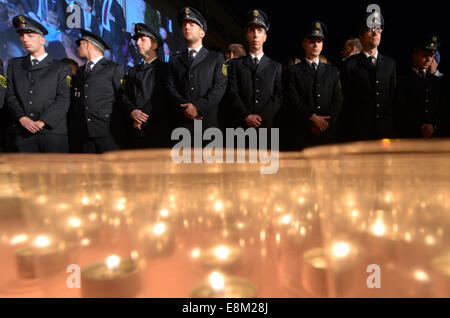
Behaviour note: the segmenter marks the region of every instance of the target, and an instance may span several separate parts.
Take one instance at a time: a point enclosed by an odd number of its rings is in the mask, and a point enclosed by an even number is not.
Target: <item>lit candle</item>
[[[169,255],[173,253],[174,247],[174,235],[172,230],[170,226],[165,222],[158,222],[147,227],[140,233],[139,238],[142,245],[143,250],[146,256],[152,257],[164,257]]]
[[[322,248],[315,248],[308,250],[303,253],[303,267],[302,280],[304,288],[318,296],[325,297],[327,296],[326,279],[327,263]]]
[[[203,252],[200,251],[198,258],[203,265],[209,268],[217,268],[231,270],[236,268],[239,263],[241,259],[242,254],[239,248],[231,246],[224,245],[220,245],[209,249]]]
[[[52,274],[59,271],[65,271],[68,256],[67,251],[67,245],[63,242],[56,242],[46,235],[40,235],[35,238],[32,245],[18,250],[16,253],[17,268],[19,277],[29,279],[36,278],[36,265],[39,266],[40,273],[44,275]]]
[[[257,295],[256,286],[250,282],[244,279],[237,277],[230,277],[223,274],[219,272],[214,272],[210,274],[207,282],[201,284],[193,288],[190,295],[191,298],[255,298]]]
[[[81,285],[82,297],[89,298],[126,298],[135,297],[138,293],[140,289],[140,284],[139,271],[136,262],[129,258],[123,259],[115,255],[111,255],[106,260],[90,264],[81,270]]]
[[[70,217],[66,220],[64,225],[63,230],[68,240],[72,241],[74,240],[79,242],[79,243],[84,241],[89,240],[89,245],[93,244],[94,242],[98,240],[100,233],[100,224],[92,222],[91,216],[95,215],[94,222],[96,219],[96,214],[92,214],[88,217],[90,221],[86,220],[82,220],[81,218],[75,217]]]

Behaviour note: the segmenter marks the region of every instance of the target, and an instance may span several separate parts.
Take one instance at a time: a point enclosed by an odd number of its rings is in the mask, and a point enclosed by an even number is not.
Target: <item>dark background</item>
[[[410,55],[413,44],[420,34],[438,34],[441,38],[442,44],[439,49],[441,56],[441,64],[439,68],[444,73],[448,67],[448,42],[450,13],[444,1],[386,1],[382,0],[368,1],[275,1],[268,2],[235,0],[219,0],[219,2],[236,16],[239,21],[245,21],[245,13],[254,8],[258,8],[264,11],[269,16],[271,27],[265,47],[265,54],[283,63],[292,57],[301,56],[301,36],[310,23],[317,19],[325,23],[328,29],[328,38],[325,43],[323,54],[329,58],[334,64],[339,58],[339,53],[345,41],[351,37],[357,37],[362,19],[368,5],[374,3],[379,5],[385,21],[385,27],[379,49],[380,53],[393,57],[398,62],[400,71],[410,67]]]

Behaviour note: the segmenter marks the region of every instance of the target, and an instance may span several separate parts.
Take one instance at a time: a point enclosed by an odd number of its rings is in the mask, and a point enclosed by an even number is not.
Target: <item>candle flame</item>
[[[49,237],[44,235],[42,235],[35,238],[34,243],[37,247],[47,247],[49,246],[51,242]]]
[[[21,234],[14,237],[10,240],[10,244],[13,245],[14,245],[26,242],[28,239],[28,235],[24,234]]]
[[[219,290],[223,290],[225,285],[225,279],[223,275],[217,272],[213,272],[210,276],[209,278],[209,282],[212,288],[217,291]]]
[[[222,245],[222,246],[217,247],[214,251],[214,255],[215,254],[217,258],[224,260],[228,258],[230,253],[230,251],[228,247]]]
[[[81,222],[82,223],[80,219],[75,217],[72,217],[68,219],[68,222],[69,226],[74,227],[72,228],[77,228],[81,226]]]
[[[291,221],[291,217],[290,215],[286,215],[281,218],[281,222],[286,225],[290,223]]]
[[[170,212],[166,209],[161,209],[160,211],[160,215],[163,217],[168,217],[169,213]]]
[[[384,224],[382,220],[380,220],[380,219],[376,221],[372,227],[372,231],[375,235],[379,236],[383,236],[385,234],[386,230],[385,224]]]
[[[153,228],[153,233],[158,236],[162,235],[166,230],[166,225],[164,223],[160,222],[156,224]]]
[[[106,266],[107,264],[108,269],[113,269],[117,268],[117,267],[120,263],[120,257],[119,257],[116,255],[112,255],[108,257],[106,261]]]
[[[222,201],[216,201],[214,206],[215,210],[219,212],[224,208],[224,203],[223,205]]]
[[[332,245],[332,252],[335,257],[339,258],[343,258],[347,257],[350,252],[350,244],[346,242],[337,242]]]
[[[82,197],[81,201],[82,205],[87,205],[91,202],[90,201],[89,197]]]
[[[194,248],[196,249],[193,249],[191,253],[191,257],[195,259],[199,257],[201,252],[200,253],[200,249],[198,248]]]
[[[424,282],[425,282],[429,281],[429,277],[427,273],[421,270],[416,270],[414,273],[414,278],[419,281]]]

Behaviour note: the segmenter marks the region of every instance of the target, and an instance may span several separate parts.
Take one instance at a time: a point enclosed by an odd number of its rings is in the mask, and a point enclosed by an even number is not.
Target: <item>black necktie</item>
[[[192,50],[189,52],[190,56],[189,54],[190,59],[190,63],[192,64],[195,58],[195,54],[198,53],[194,50]]]
[[[422,71],[418,71],[420,72],[418,73],[421,78],[425,79],[426,75],[426,71],[424,70],[420,70]]]
[[[318,71],[317,70],[317,65],[314,61],[312,64],[311,62],[311,66],[314,72]]]
[[[259,65],[259,61],[258,57],[254,57],[253,60],[256,67]]]
[[[373,56],[369,56],[369,61],[371,62],[372,66],[374,66],[375,68],[376,64],[376,58]]]
[[[32,67],[35,67],[39,62],[39,60],[37,59],[32,59]]]
[[[86,66],[86,70],[84,71],[86,71],[86,75],[87,75],[91,72],[91,68],[94,63],[91,61],[89,61]]]

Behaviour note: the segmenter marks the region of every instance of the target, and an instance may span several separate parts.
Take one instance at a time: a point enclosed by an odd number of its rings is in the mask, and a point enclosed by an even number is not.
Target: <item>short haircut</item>
[[[360,51],[362,50],[362,46],[360,40],[357,38],[350,38],[348,41],[350,45],[355,47]]]
[[[242,57],[246,55],[246,51],[243,45],[239,44],[230,44],[227,48],[227,53],[231,53],[231,52],[237,57]]]

